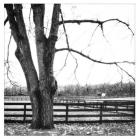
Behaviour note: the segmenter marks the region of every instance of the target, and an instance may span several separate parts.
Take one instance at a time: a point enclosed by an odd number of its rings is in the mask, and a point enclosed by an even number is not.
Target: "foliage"
[[[4,134],[6,135],[25,136],[23,135],[30,136],[28,135],[47,136],[73,136],[71,135],[80,136],[131,136],[135,135],[135,124],[133,123],[106,123],[102,124],[65,124],[56,124],[54,129],[48,130],[37,130],[29,129],[29,124],[5,124],[4,130]]]

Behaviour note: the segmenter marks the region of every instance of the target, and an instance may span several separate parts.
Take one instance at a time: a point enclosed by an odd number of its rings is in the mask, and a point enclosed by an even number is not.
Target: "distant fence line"
[[[59,96],[55,97],[54,98],[54,102],[67,102],[65,101],[70,102],[76,102],[81,101],[79,102],[83,101],[82,102],[90,100],[90,101],[93,100],[105,100],[103,99],[108,100],[113,100],[111,99],[115,100],[113,99],[118,100],[125,100],[130,101],[128,100],[135,101],[135,97],[131,97],[117,98],[100,97],[88,96],[66,96],[68,97],[63,96],[57,97]],[[4,100],[7,101],[30,101],[30,97],[28,96],[4,96]]]
[[[108,100],[110,101],[106,101],[86,102],[80,102],[74,103],[68,102],[58,103],[54,103],[54,116],[53,114],[54,119],[54,123],[92,123],[99,122],[97,123],[112,122],[131,122],[135,121],[135,101],[112,101]],[[13,123],[17,122],[22,123],[30,123],[31,121],[32,114],[31,103],[29,102],[5,102],[4,105],[4,113],[5,123]]]

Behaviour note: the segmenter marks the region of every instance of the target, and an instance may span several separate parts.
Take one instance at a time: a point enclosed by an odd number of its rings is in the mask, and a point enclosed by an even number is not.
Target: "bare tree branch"
[[[62,48],[60,49],[56,49],[56,52],[63,51],[67,51],[76,53],[94,62],[104,64],[110,64],[108,65],[115,64],[115,65],[118,64],[124,63],[133,64],[134,66],[135,62],[123,61],[111,62],[107,62],[101,61],[94,59],[87,55],[83,53],[78,51],[71,48]]]
[[[102,21],[96,20],[64,20],[63,17],[62,11],[60,11],[61,15],[61,19],[63,20],[58,23],[59,25],[63,24],[63,26],[66,38],[67,48],[56,49],[56,52],[61,51],[65,51],[67,50],[69,52],[73,52],[78,54],[94,62],[102,64],[115,65],[121,69],[123,71],[135,81],[134,77],[131,75],[117,64],[120,64],[125,63],[129,64],[133,64],[134,66],[135,62],[124,61],[120,62],[107,62],[101,61],[94,59],[87,55],[83,54],[83,53],[73,49],[69,47],[68,37],[66,31],[65,24],[68,23],[76,23],[80,25],[82,23],[93,23],[98,24],[96,28],[95,29],[95,30],[100,26],[103,36],[105,37],[104,33],[104,29],[103,27],[104,23],[106,23],[112,21],[117,21],[118,23],[122,23],[124,25],[131,31],[132,35],[134,35],[134,33],[131,28],[130,28],[128,23],[125,22],[118,19],[110,19]],[[78,66],[79,65],[76,65],[76,66],[75,73],[76,71],[76,70]],[[76,63],[77,63],[77,59],[76,58]],[[73,56],[72,53],[71,55]]]
[[[16,48],[15,54],[21,66],[25,76],[27,84],[28,91],[30,91],[30,88],[33,84],[33,86],[37,83],[38,77],[36,71],[36,70],[33,63],[31,54],[30,47],[27,35],[25,26],[24,19],[22,11],[22,4],[5,4],[4,6],[6,9],[10,26],[11,32],[12,35],[17,45],[17,50]],[[36,80],[33,80],[29,79],[29,76],[31,76]],[[29,73],[28,74],[30,75],[27,75],[27,73],[29,70],[29,69],[33,71]]]
[[[103,29],[103,24],[106,22],[112,21],[114,20],[120,22],[128,27],[128,29],[132,32],[133,36],[134,34],[130,28],[128,24],[118,19],[111,19],[103,21],[100,21],[96,20],[98,21],[88,20],[70,20],[64,21],[62,11],[61,13],[61,17],[64,30],[66,38],[67,48],[56,49],[56,52],[61,51],[67,50],[68,52],[72,52],[76,53],[94,62],[100,63],[103,64],[107,64],[112,65],[112,64],[117,66],[118,67],[123,71],[134,80],[134,79],[128,72],[121,68],[118,64],[124,63],[133,64],[134,66],[135,62],[124,61],[120,62],[105,62],[97,60],[94,59],[87,55],[83,54],[83,53],[76,50],[70,48],[69,46],[68,37],[66,31],[65,24],[63,23],[77,23],[79,24],[83,22],[97,23],[98,24],[93,33],[94,33],[96,29],[100,26],[103,36],[105,37]],[[76,61],[76,67],[74,71],[75,77],[77,81],[78,81],[76,77],[76,72],[78,65],[77,60],[72,54],[72,53],[71,54]],[[60,21],[59,24],[61,23]]]
[[[59,25],[57,24],[59,21],[59,14],[61,5],[59,4],[54,4],[54,6],[52,16],[52,21],[49,35],[49,38],[54,38],[52,39],[57,40],[58,37],[57,37]]]
[[[58,75],[64,68],[65,67],[66,67],[67,60],[68,58],[69,52],[68,52],[65,58],[65,60],[64,65],[60,68],[61,69],[57,71],[59,72],[55,75]]]
[[[60,40],[64,33],[65,32],[60,32],[60,34],[57,40],[57,41]]]
[[[6,74],[7,78],[11,85],[16,86],[18,86],[17,82],[16,82],[12,80],[11,81],[10,74],[12,75],[12,72],[10,70],[9,57],[9,50],[12,36],[12,35],[11,33],[9,40],[7,51],[7,58],[5,63],[4,64],[6,68]]]
[[[8,15],[7,17],[4,21],[4,27],[8,21]]]
[[[85,50],[87,48],[90,47],[90,42],[91,44],[92,39],[95,34],[96,31],[99,26],[98,24],[95,29],[94,29],[90,39],[88,44],[87,47],[85,47],[85,48],[81,50],[81,52]]]
[[[135,83],[135,78],[131,75],[129,73],[116,63],[115,65],[118,67],[130,77],[132,78]]]
[[[125,25],[126,25],[126,26],[131,32],[134,37],[134,33],[130,27],[131,26],[127,23],[118,19],[109,19],[107,20],[106,20],[102,23],[113,21],[118,21],[116,22],[121,23]]]
[[[96,31],[99,26],[98,24],[95,29],[94,29],[90,39],[89,42],[90,43]]]
[[[8,45],[7,54],[7,60],[6,60],[8,64],[9,60],[9,49],[11,41],[12,35],[11,33]]]
[[[11,30],[11,32],[16,42],[17,41],[18,43],[20,35],[20,34],[17,23],[15,17],[14,7],[13,4],[5,4],[4,6],[6,9],[7,13],[10,26]]]
[[[63,14],[60,8],[60,14],[61,14],[62,23],[63,23],[63,29],[64,29],[65,37],[66,37],[66,43],[67,43],[67,47],[68,49],[70,48],[70,45],[69,45],[69,40],[68,40],[67,32],[66,32],[66,28],[65,28],[64,19],[63,19]],[[73,57],[76,63],[76,66],[74,70],[74,75],[75,75],[75,78],[79,85],[79,82],[76,75],[76,71],[78,67],[78,62],[77,59],[74,57],[74,55],[70,52],[71,56]],[[67,60],[67,57],[66,57],[65,63],[66,63]],[[64,64],[65,67],[65,64]],[[67,55],[68,56],[68,55]]]
[[[60,25],[64,23],[66,24],[67,23],[76,23],[80,25],[82,23],[93,23],[97,24],[101,27],[102,33],[103,31],[103,24],[111,21],[116,21],[123,24],[131,31],[132,35],[134,35],[134,33],[130,27],[129,24],[116,18],[112,19],[110,19],[102,21],[98,20],[70,20],[60,21],[58,24]]]
[[[120,69],[117,65],[116,69],[117,67],[117,72],[119,73],[121,78],[120,81],[120,82],[122,86],[123,78],[123,73],[122,69],[120,73]]]
[[[62,18],[64,32],[66,37],[67,47],[70,48],[69,45],[68,37],[67,34],[64,22],[63,15],[61,10],[60,8],[61,20]]]
[[[74,56],[72,53],[70,53],[71,55],[74,59],[76,63],[76,65],[74,71],[75,78],[78,83],[79,86],[79,82],[77,78],[76,73],[78,66],[78,61]]]

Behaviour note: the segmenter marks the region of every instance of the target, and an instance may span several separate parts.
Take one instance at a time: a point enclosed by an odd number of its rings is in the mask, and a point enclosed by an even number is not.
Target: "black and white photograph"
[[[67,3],[59,1],[49,2],[46,1],[37,3],[31,1],[26,2],[5,2],[2,7],[3,9],[4,24],[3,37],[4,42],[3,49],[3,63],[4,67],[3,78],[3,104],[3,118],[4,136],[135,136],[136,134],[136,74],[136,3],[108,3],[80,2],[71,2]]]

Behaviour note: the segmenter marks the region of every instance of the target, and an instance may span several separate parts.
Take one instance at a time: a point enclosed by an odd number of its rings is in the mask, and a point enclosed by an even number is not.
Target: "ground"
[[[25,136],[35,136],[33,135],[40,136],[38,135],[43,136],[73,136],[94,136],[134,136],[135,134],[135,123],[112,123],[94,124],[55,124],[55,128],[51,130],[35,130],[29,129],[29,124],[20,124],[16,123],[18,124],[5,124],[4,129],[4,135],[6,136],[11,135],[18,136],[16,135]]]

